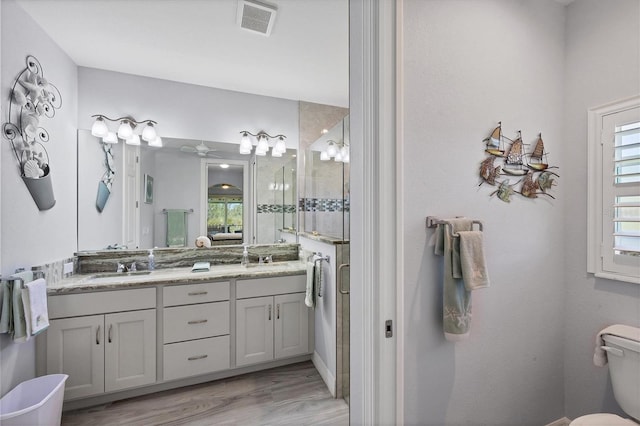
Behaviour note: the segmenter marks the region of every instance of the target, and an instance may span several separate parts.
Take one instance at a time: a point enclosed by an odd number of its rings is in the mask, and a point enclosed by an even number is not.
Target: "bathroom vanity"
[[[305,264],[297,260],[245,267],[237,265],[214,265],[209,272],[191,272],[190,268],[161,269],[146,273],[117,274],[111,273],[79,274],[48,288],[50,327],[37,341],[37,374],[69,373],[65,394],[65,409],[77,408],[212,380],[311,359],[314,337],[313,313],[304,303],[306,280]]]

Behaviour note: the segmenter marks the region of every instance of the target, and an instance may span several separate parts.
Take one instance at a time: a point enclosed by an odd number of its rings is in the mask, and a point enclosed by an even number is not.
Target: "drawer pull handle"
[[[203,355],[193,356],[186,358],[190,361],[202,359],[206,358],[209,356],[206,354]]]
[[[100,334],[100,330],[101,326],[99,325],[98,325],[96,333],[96,345],[98,345],[100,344],[100,340],[99,338]]]
[[[114,325],[110,324],[108,332],[108,342],[111,343],[112,343],[112,330],[113,326]]]
[[[203,319],[199,320],[194,320],[188,321],[188,324],[192,325],[193,324],[199,324],[208,322],[208,320],[206,319]]]
[[[276,311],[277,319],[280,319],[280,304],[277,304],[276,307]]]
[[[205,295],[209,293],[206,291],[199,291],[197,292],[189,292],[188,295],[191,296]]]

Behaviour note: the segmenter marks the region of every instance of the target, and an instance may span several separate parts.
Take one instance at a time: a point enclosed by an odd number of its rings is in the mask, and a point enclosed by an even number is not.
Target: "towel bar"
[[[175,211],[189,213],[193,213],[194,211],[194,209],[164,209],[163,208],[162,213],[166,213],[165,214],[169,212]]]
[[[311,261],[313,260],[314,262],[319,260],[321,261],[325,261],[330,264],[330,257],[329,255],[323,256],[321,252],[313,252],[312,254],[307,257],[307,261]]]
[[[20,287],[24,289],[25,287],[24,288],[25,283],[23,279],[18,277],[12,276],[10,276],[5,280],[9,282],[20,281]],[[33,273],[33,279],[45,278],[45,274],[44,271],[39,270],[30,271]],[[27,272],[25,271],[21,271],[19,270],[15,272],[17,273],[22,272]]]
[[[426,219],[426,227],[429,228],[436,228],[438,224],[439,225],[444,224],[448,224],[448,222],[439,218],[435,216],[427,216]],[[479,220],[472,220],[472,225],[478,225],[480,231],[483,231],[483,222]]]

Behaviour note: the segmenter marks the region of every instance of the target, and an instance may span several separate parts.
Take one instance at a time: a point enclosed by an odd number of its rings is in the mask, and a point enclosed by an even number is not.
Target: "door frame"
[[[402,313],[402,272],[401,268],[403,217],[399,171],[402,158],[400,154],[401,103],[396,93],[401,93],[397,55],[401,41],[397,28],[401,28],[402,0],[350,0],[350,64],[351,192],[351,327],[350,424],[402,424],[403,420]],[[385,337],[385,323],[388,319],[393,321],[392,338]]]

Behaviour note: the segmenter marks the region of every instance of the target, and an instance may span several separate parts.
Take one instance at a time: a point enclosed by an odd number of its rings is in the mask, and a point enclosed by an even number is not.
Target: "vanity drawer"
[[[163,321],[164,329],[164,343],[171,343],[222,335],[229,333],[229,301],[219,302],[184,306],[164,308],[164,317]]]
[[[292,276],[286,276],[267,278],[256,279],[238,280],[236,284],[236,295],[237,299],[249,298],[291,293],[302,292],[306,292],[306,275],[294,275]]]
[[[197,375],[213,372],[230,368],[230,340],[229,335],[199,340],[164,345],[164,380],[172,380]]]
[[[229,300],[229,282],[212,282],[210,283],[188,284],[169,286],[164,287],[163,292],[163,306],[174,306],[198,303],[214,302],[218,301]]]
[[[156,289],[154,288],[123,290],[49,296],[47,300],[49,316],[50,319],[118,312],[156,308]]]

